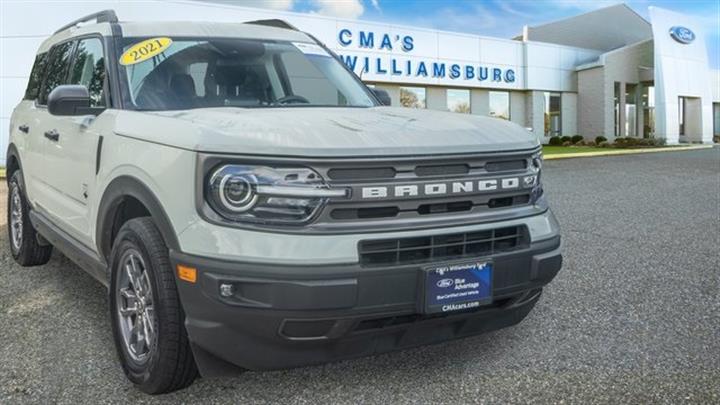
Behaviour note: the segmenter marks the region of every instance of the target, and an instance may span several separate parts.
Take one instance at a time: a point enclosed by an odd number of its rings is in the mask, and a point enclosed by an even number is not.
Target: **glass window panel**
[[[489,116],[509,120],[510,118],[510,97],[509,92],[502,92],[491,91],[489,94]]]
[[[470,96],[470,90],[460,89],[447,89],[447,107],[449,111],[461,113],[471,113]]]
[[[88,90],[90,97],[91,107],[105,106],[104,88],[105,76],[105,71],[103,47],[101,41],[97,38],[90,38],[79,41],[75,59],[71,72],[71,76],[69,84],[79,84],[85,86]]]
[[[625,135],[631,137],[637,136],[637,130],[636,132],[637,124],[637,84],[626,83],[625,102]]]
[[[400,102],[403,107],[414,108],[426,108],[426,89],[421,87],[400,87]]]
[[[69,67],[73,42],[66,42],[52,48],[46,69],[44,82],[38,98],[38,103],[42,105],[46,104],[49,93],[56,87],[63,84],[66,84],[67,74]]]
[[[544,134],[549,137],[561,135],[561,93],[555,93],[545,92],[544,95],[545,100],[544,117]]]

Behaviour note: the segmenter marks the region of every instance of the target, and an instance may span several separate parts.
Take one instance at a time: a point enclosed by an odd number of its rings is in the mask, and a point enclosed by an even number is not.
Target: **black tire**
[[[18,170],[13,173],[8,184],[7,203],[7,218],[8,240],[12,256],[19,265],[26,267],[42,265],[46,264],[50,259],[52,254],[53,248],[50,244],[42,245],[39,242],[38,235],[29,218],[30,207],[28,203],[21,185],[23,184],[21,180],[22,173]],[[20,226],[16,228],[13,224],[13,211],[16,207],[20,209],[20,213],[16,213],[20,222]]]
[[[198,373],[184,324],[185,316],[177,291],[174,275],[168,256],[168,250],[160,233],[151,218],[136,218],[125,223],[119,231],[114,243],[111,255],[111,266],[110,311],[114,338],[122,368],[129,380],[141,390],[150,394],[163,394],[184,388],[192,384]],[[151,297],[146,303],[145,298],[127,299],[126,295],[120,294],[126,279],[137,280],[137,284],[150,283]],[[144,336],[152,336],[149,343],[140,344],[148,350],[143,359],[139,360],[137,350],[126,342],[140,340],[138,335],[133,335],[133,330],[137,330]],[[124,269],[128,259],[132,261],[137,253],[143,262],[137,261],[138,267],[143,266],[145,272],[140,272],[144,277],[137,278],[137,272],[133,272],[134,278]],[[135,308],[152,308],[153,315],[127,315],[130,310],[129,302],[135,303]],[[151,323],[154,329],[149,334],[137,325],[138,316],[143,319],[140,324]],[[123,288],[140,297],[148,293],[137,292],[134,286]],[[120,310],[121,306],[127,314],[121,315]],[[131,332],[126,331],[132,326]]]

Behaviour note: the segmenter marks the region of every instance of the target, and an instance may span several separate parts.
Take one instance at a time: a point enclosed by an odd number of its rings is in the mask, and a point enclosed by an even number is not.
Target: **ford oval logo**
[[[670,29],[670,34],[673,39],[680,43],[685,44],[689,44],[693,42],[696,38],[695,33],[691,30],[685,27],[681,26],[675,26]]]
[[[453,281],[452,279],[442,279],[437,282],[437,286],[441,288],[446,288],[452,286],[454,282]]]

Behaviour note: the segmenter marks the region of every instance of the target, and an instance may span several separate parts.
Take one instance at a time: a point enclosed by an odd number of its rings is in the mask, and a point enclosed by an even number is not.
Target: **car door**
[[[100,118],[93,115],[60,117],[54,116],[48,120],[53,124],[47,130],[44,165],[49,190],[53,203],[48,209],[53,221],[78,240],[92,247],[92,242],[88,199],[95,187],[96,157],[100,135],[96,123]],[[88,90],[93,108],[105,108],[107,96],[106,74],[103,41],[97,36],[78,39],[71,60],[66,84],[77,84],[85,86]]]
[[[51,217],[58,211],[57,206],[62,203],[57,197],[57,191],[52,189],[50,176],[47,169],[47,152],[48,142],[53,133],[58,131],[59,118],[49,114],[46,107],[48,96],[55,87],[66,83],[73,50],[75,44],[73,40],[53,45],[50,50],[43,81],[39,91],[33,115],[37,123],[31,127],[33,140],[40,146],[36,149],[41,151],[41,157],[32,169],[31,174],[34,178],[35,207],[39,212]]]
[[[12,144],[17,148],[20,156],[25,186],[24,193],[29,202],[34,206],[37,194],[36,185],[42,172],[44,139],[40,128],[40,115],[36,103],[49,55],[48,51],[39,53],[36,57],[23,100],[17,105],[13,112],[10,131]]]

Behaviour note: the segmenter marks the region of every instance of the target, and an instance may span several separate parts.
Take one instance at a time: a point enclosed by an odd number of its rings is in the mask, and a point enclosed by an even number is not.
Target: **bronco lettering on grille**
[[[430,197],[459,194],[474,193],[489,191],[501,191],[534,187],[537,178],[534,174],[530,176],[514,177],[499,179],[486,179],[470,181],[456,181],[450,182],[432,183],[420,185],[416,184],[404,184],[389,187],[385,186],[362,187],[362,199],[385,198],[391,197],[395,198],[425,196]]]

